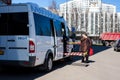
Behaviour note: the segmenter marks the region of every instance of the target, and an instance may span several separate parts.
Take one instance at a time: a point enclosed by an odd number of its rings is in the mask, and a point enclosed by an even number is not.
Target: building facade
[[[65,3],[61,4],[60,5],[60,15],[64,17],[66,20],[70,29],[72,28],[70,27],[76,27],[74,28],[78,31],[84,31],[90,34],[88,35],[90,36],[99,36],[101,33],[106,32],[120,32],[120,24],[119,26],[120,20],[120,14],[116,13],[116,6],[108,4],[105,4],[100,1],[102,0],[72,0]]]

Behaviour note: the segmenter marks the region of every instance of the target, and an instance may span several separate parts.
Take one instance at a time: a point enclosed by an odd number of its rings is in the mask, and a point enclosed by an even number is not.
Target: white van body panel
[[[28,55],[29,57],[28,52],[29,51],[28,48],[29,50],[28,45],[28,39],[27,41],[28,37],[26,36],[4,36],[0,37],[0,47],[4,47],[4,49],[2,49],[4,53],[2,54],[4,55],[0,55],[0,60],[13,60],[28,61],[29,59]]]
[[[0,48],[5,48],[0,50],[4,51],[3,52],[3,55],[0,55],[0,60],[6,60],[15,61],[13,60],[18,61],[29,61],[29,51],[28,53],[29,49],[28,47],[29,45],[29,36],[20,35],[16,36],[12,35],[4,35],[0,36]],[[1,5],[0,8],[0,14],[5,13],[5,14],[8,13],[8,14],[11,13],[15,13],[28,12],[28,7],[26,5],[22,5],[16,6],[18,5],[9,6]]]
[[[51,37],[40,36],[36,36],[36,59],[37,59],[35,64],[38,65],[39,64],[43,64],[45,59],[46,54],[49,48],[50,49],[53,51],[53,38]]]
[[[58,21],[62,23],[65,23],[64,19],[55,14],[54,14],[51,12],[42,8],[37,8],[39,7],[35,4],[27,3],[23,4],[19,4],[7,5],[1,5],[0,8],[0,17],[2,13],[3,14],[11,14],[24,13],[28,13],[28,24],[26,24],[26,28],[27,27],[29,31],[28,35],[0,35],[0,61],[19,61],[17,62],[22,61],[30,63],[32,62],[32,67],[33,66],[37,66],[43,64],[44,64],[47,53],[50,50],[53,56],[53,60],[55,61],[64,58],[63,38],[63,36],[56,36],[56,31],[54,32],[55,36],[46,36],[36,35],[36,28],[34,16],[34,13],[45,17],[50,19],[54,21]],[[30,41],[32,41],[34,45],[35,51],[32,53],[30,53]],[[31,66],[31,65],[25,64],[24,63],[21,65],[27,66],[25,65]],[[66,23],[65,26],[66,28]],[[46,24],[48,24],[47,22]],[[34,60],[33,58],[34,56]]]

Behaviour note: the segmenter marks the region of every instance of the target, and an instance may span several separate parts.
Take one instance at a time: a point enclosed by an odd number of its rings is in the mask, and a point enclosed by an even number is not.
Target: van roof
[[[37,4],[33,3],[16,3],[18,4],[6,5],[7,4],[0,5],[0,7],[2,7],[9,6],[7,7],[11,6],[9,7],[15,6],[13,7],[18,6],[26,6],[30,7],[30,10],[35,13],[40,14],[47,17],[57,20],[62,21],[60,22],[65,22],[64,18],[59,16],[60,15],[55,14],[48,10],[42,7],[39,7]]]
[[[36,4],[32,3],[29,3],[27,4],[31,6],[31,10],[34,12],[45,16],[56,19],[56,20],[60,20],[60,21],[64,22],[64,21],[63,17],[58,16],[60,15],[55,14],[48,10],[42,7],[40,7]]]

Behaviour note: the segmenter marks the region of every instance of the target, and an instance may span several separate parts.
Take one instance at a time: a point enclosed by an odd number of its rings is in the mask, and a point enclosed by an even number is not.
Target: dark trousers
[[[89,61],[89,50],[85,56],[83,54],[82,57],[82,62],[88,63]]]

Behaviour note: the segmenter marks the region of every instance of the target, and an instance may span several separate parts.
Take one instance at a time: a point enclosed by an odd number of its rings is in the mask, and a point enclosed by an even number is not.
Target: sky
[[[21,3],[32,2],[37,4],[41,7],[48,7],[50,4],[52,0],[12,0],[13,3]],[[120,0],[102,0],[103,3],[115,5],[118,13],[119,11],[120,13]],[[70,1],[68,0],[55,0],[57,4],[57,8],[58,7],[60,6],[58,5],[67,1]]]

